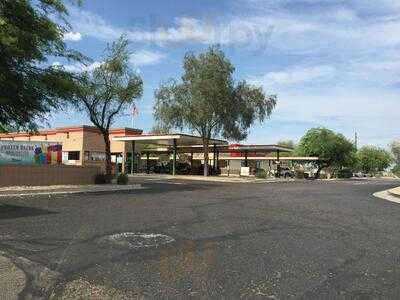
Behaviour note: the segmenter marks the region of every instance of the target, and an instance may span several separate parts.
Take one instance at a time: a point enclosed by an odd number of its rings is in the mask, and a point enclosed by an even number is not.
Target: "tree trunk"
[[[105,159],[106,157],[105,164],[105,168],[107,177],[111,178],[112,165],[111,164],[111,153],[110,144],[109,133],[110,132],[107,131],[103,132],[103,136],[105,144]]]
[[[314,177],[314,179],[319,179],[320,175],[320,171],[321,172],[323,168],[327,168],[331,166],[331,163],[327,163],[329,164],[325,164],[319,165],[316,173]]]
[[[203,155],[204,161],[204,167],[203,171],[204,171],[203,175],[206,176],[208,176],[208,169],[209,151],[209,140],[205,138],[203,138],[203,149],[204,157]]]

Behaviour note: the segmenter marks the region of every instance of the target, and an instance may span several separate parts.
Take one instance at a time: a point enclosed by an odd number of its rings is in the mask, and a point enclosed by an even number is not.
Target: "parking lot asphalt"
[[[398,180],[305,181],[245,184],[136,179],[147,189],[100,194],[17,197],[0,199],[0,251],[25,273],[25,287],[20,294],[20,298],[53,299],[188,299],[398,299],[400,295],[400,204],[372,197],[373,193],[400,185]]]

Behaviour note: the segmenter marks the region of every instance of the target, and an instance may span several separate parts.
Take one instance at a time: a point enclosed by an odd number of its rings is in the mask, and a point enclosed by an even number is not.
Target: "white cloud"
[[[218,43],[224,46],[241,47],[265,51],[259,54],[272,62],[261,66],[263,68],[274,66],[260,75],[260,70],[245,75],[252,83],[264,86],[267,91],[278,92],[279,100],[277,109],[271,119],[283,122],[309,122],[333,128],[350,134],[356,127],[367,142],[374,142],[385,145],[391,138],[400,136],[398,129],[398,114],[399,102],[397,93],[391,92],[390,85],[399,84],[400,74],[400,1],[396,0],[367,1],[363,0],[346,1],[328,0],[315,1],[311,0],[236,0],[237,9],[213,19],[202,19],[190,17],[178,17],[166,25],[152,26],[152,20],[140,27],[119,27],[107,22],[100,16],[74,8],[71,11],[71,23],[83,35],[106,41],[114,40],[124,33],[128,39],[136,44],[154,44],[169,47],[183,43],[210,44]],[[149,53],[143,50],[131,57],[131,61],[135,66],[157,63],[163,58],[161,53]]]
[[[369,11],[365,5],[360,4],[347,7],[334,7],[334,9],[320,9],[315,14],[313,9],[293,11],[283,8],[292,6],[285,1],[278,1],[272,6],[266,3],[264,11],[258,3],[259,12],[251,15],[245,13],[246,5],[242,8],[243,14],[227,17],[211,19],[200,19],[189,17],[176,17],[172,25],[164,26],[153,26],[150,19],[148,29],[127,27],[125,28],[112,25],[98,15],[75,8],[70,8],[71,22],[85,36],[90,36],[100,40],[107,41],[114,40],[124,33],[130,41],[141,43],[154,43],[160,45],[168,45],[185,42],[192,42],[204,44],[215,44],[228,45],[260,49],[297,54],[308,53],[331,53],[333,49],[338,49],[337,53],[350,55],[355,51],[367,51],[371,48],[393,47],[400,44],[400,35],[397,34],[400,28],[400,14],[395,17],[385,18],[381,16],[375,18],[359,17],[360,11]],[[391,1],[380,0],[388,5]],[[333,1],[325,1],[324,3],[336,3]],[[256,2],[271,3],[265,1]]]
[[[79,73],[87,71],[89,72],[100,66],[101,66],[102,63],[97,61],[94,62],[89,65],[82,64],[78,63],[74,64],[61,64],[60,62],[56,61],[57,62],[53,62],[52,66],[55,67],[61,67],[66,70],[66,71],[75,73]]]
[[[246,46],[251,44],[268,41],[272,31],[272,26],[265,24],[267,26],[260,26],[257,22],[240,18],[234,19],[227,23],[210,20],[205,21],[194,18],[186,17],[177,17],[174,21],[174,25],[170,26],[159,26],[148,30],[139,28],[124,28],[113,25],[104,20],[101,16],[85,11],[70,7],[71,23],[77,27],[83,35],[90,36],[103,41],[111,41],[116,39],[123,34],[131,41],[145,43],[154,43],[158,45],[164,45],[185,42],[193,42],[205,44],[211,44],[218,43],[224,45],[239,45]]]
[[[64,41],[78,41],[82,39],[82,37],[81,33],[77,32],[66,32],[68,33],[64,34],[64,38],[63,36]]]
[[[336,71],[335,67],[328,65],[322,65],[320,66],[315,66],[303,67],[297,66],[285,69],[281,71],[270,72],[258,77],[251,77],[249,81],[255,85],[260,85],[265,87],[269,89],[280,85],[287,86],[302,84],[312,82],[322,81],[326,81],[332,79],[335,75]]]
[[[159,63],[164,57],[165,59],[165,55],[159,52],[154,52],[146,50],[141,50],[135,52],[130,55],[130,60],[129,58],[130,63],[134,65],[134,66],[153,65]]]
[[[121,29],[112,25],[107,22],[100,16],[84,10],[78,8],[74,6],[68,7],[71,18],[71,23],[74,28],[79,28],[79,31],[82,35],[92,37],[104,41],[115,40],[125,31]]]
[[[356,130],[361,138],[361,144],[376,144],[381,146],[385,146],[392,140],[400,137],[400,130],[398,127],[398,109],[399,105],[398,94],[391,92],[384,92],[379,89],[364,88],[358,89],[347,86],[338,88],[332,87],[330,88],[326,87],[317,91],[316,90],[304,92],[300,89],[292,91],[280,92],[278,99],[278,104],[271,121],[276,122],[296,124],[313,124],[307,126],[322,126],[330,128],[342,133],[351,138]]]

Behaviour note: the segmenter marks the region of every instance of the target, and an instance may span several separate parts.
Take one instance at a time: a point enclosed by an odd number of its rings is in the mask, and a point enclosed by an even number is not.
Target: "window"
[[[90,152],[89,151],[85,151],[84,154],[84,159],[85,161],[89,161],[90,159]]]
[[[100,152],[92,151],[94,152],[85,151],[85,155],[84,157],[85,161],[105,161],[105,154],[104,152]]]
[[[79,160],[80,158],[80,152],[78,151],[69,151],[68,154],[68,160]]]
[[[92,161],[104,161],[106,160],[106,156],[104,152],[91,152],[91,153],[90,157]]]

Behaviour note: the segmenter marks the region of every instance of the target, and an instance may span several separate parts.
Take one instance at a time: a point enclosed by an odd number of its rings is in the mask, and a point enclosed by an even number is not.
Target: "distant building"
[[[0,134],[0,140],[21,141],[44,141],[62,143],[62,164],[82,166],[89,165],[98,165],[103,167],[105,159],[105,145],[102,134],[96,127],[92,126],[83,125],[81,126],[65,127],[61,128],[42,130],[36,133],[19,132]],[[128,168],[131,160],[132,150],[131,144],[113,140],[114,136],[128,136],[141,135],[143,130],[128,128],[112,128],[110,131],[110,140],[113,166],[114,168],[118,165],[120,171]]]

